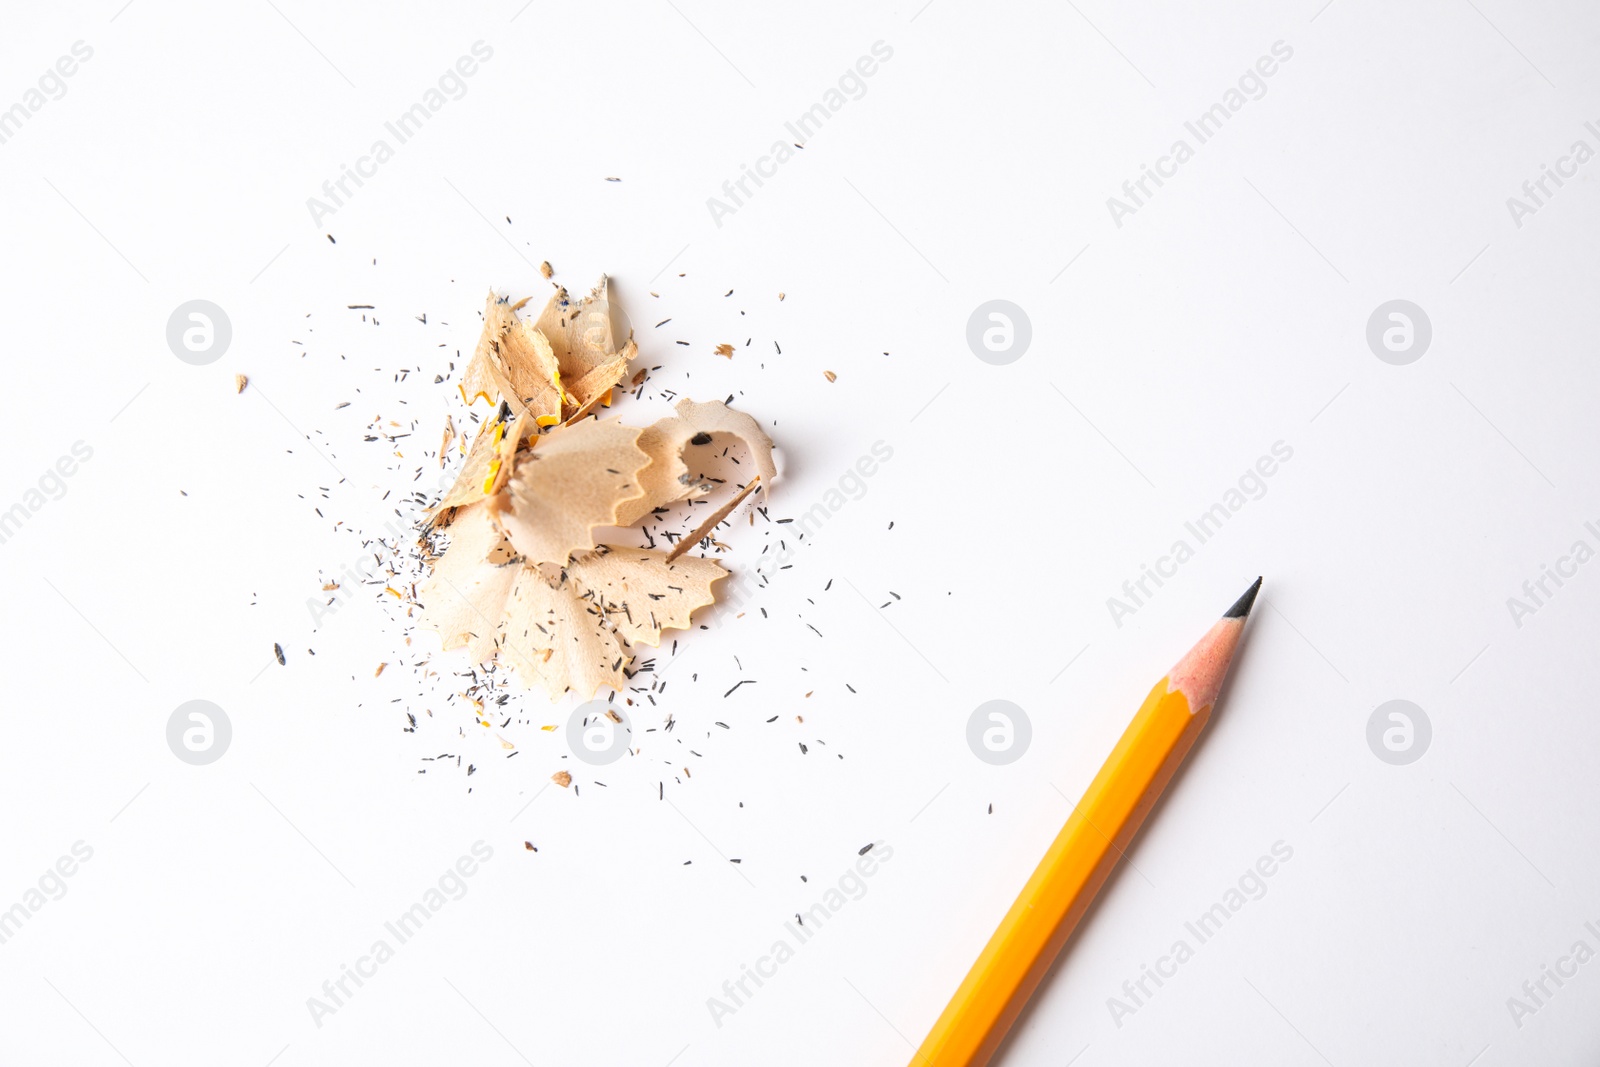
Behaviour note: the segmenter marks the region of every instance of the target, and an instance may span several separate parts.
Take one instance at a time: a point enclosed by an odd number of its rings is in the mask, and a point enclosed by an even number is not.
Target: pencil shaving
[[[541,313],[534,328],[548,340],[562,376],[571,383],[584,380],[596,369],[612,361],[620,352],[614,343],[608,279],[602,276],[593,291],[583,300],[573,301],[564,288],[558,288]],[[628,338],[622,347],[631,356],[637,351]],[[574,407],[581,406],[588,397],[578,397]]]
[[[630,643],[659,647],[663,629],[688,629],[693,611],[715,602],[712,585],[729,574],[717,561],[692,557],[674,561],[669,555],[657,551],[604,547],[591,556],[574,561],[568,568],[569,581],[602,612],[613,627]]]
[[[483,330],[473,356],[464,374],[460,390],[469,406],[481,397],[493,403],[504,400],[515,414],[530,410],[543,426],[560,422],[564,395],[561,385],[559,365],[549,339],[516,313],[527,301],[512,304],[491,291],[485,305]]]
[[[649,456],[637,446],[641,431],[611,420],[585,422],[546,433],[509,483],[507,508],[501,521],[517,551],[532,562],[564,563],[573,553],[592,550],[597,546],[590,535],[593,527],[618,525],[618,508],[641,495],[636,473],[649,462]]]
[[[752,417],[717,402],[678,401],[676,414],[643,429],[589,417],[627,374],[636,348],[631,338],[614,351],[607,284],[604,278],[586,300],[574,302],[560,289],[533,325],[517,314],[524,305],[491,294],[485,310],[485,327],[461,393],[469,404],[481,395],[503,406],[478,428],[454,481],[432,511],[432,530],[447,529],[448,543],[431,561],[431,573],[412,598],[421,625],[438,633],[444,650],[464,649],[474,664],[510,666],[524,685],[556,700],[568,693],[591,699],[601,688],[624,689],[636,645],[659,647],[664,629],[690,629],[693,614],[716,601],[715,585],[730,573],[716,560],[682,555],[705,538],[758,486],[765,492],[776,476],[772,442]],[[663,505],[710,492],[720,482],[691,470],[697,448],[713,445],[718,435],[739,442],[757,475],[668,552],[595,543],[596,527],[630,526]],[[452,441],[454,423],[448,421],[441,456]],[[559,410],[567,419],[558,425],[550,419]],[[726,439],[708,458],[728,451]],[[424,539],[425,559],[435,542]]]
[[[464,461],[453,484],[433,510],[436,515],[450,509],[478,502],[486,498],[485,484],[492,479],[491,471],[500,455],[500,447],[506,424],[496,416],[486,421],[473,438]]]
[[[710,491],[713,484],[692,475],[684,457],[689,447],[711,445],[719,433],[739,439],[765,486],[776,477],[772,441],[750,415],[733,410],[720,402],[699,403],[684,397],[676,406],[677,416],[660,420],[641,433],[639,445],[650,456],[650,465],[640,473],[641,497],[625,503],[619,514],[619,525],[631,525],[657,508]]]
[[[439,451],[438,464],[441,469],[444,467],[449,449],[456,436],[456,432],[453,420],[449,415],[447,417]]]

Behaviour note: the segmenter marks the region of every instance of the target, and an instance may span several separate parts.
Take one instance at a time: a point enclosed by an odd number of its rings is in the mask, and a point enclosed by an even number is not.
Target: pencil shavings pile
[[[714,584],[729,574],[716,560],[680,555],[707,536],[758,485],[764,494],[776,476],[771,441],[752,417],[717,402],[678,401],[675,414],[640,429],[595,415],[627,374],[638,349],[630,337],[619,348],[613,341],[608,288],[604,278],[587,299],[576,302],[559,289],[535,321],[517,314],[528,301],[513,303],[490,292],[482,335],[460,390],[469,406],[482,396],[499,410],[479,428],[454,482],[433,510],[432,529],[446,531],[450,540],[418,592],[420,624],[438,633],[446,650],[464,647],[474,664],[509,664],[528,688],[542,688],[553,702],[569,692],[590,700],[601,687],[623,690],[634,645],[660,646],[663,629],[687,629],[694,611],[715,602]],[[669,552],[595,543],[595,528],[633,526],[668,504],[708,496],[720,483],[690,470],[687,449],[712,443],[714,435],[728,435],[741,442],[757,474]]]

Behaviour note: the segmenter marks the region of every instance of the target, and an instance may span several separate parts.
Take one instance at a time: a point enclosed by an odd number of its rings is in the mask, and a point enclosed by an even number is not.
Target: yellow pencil
[[[982,1067],[987,1064],[1207,723],[1261,584],[1259,577],[1187,655],[1154,686],[1044,857],[917,1052],[910,1067]]]

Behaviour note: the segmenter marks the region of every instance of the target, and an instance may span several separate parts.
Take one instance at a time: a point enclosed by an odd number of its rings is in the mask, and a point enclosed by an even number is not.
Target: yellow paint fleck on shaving
[[[552,384],[561,398],[563,403],[572,406],[578,406],[578,401],[566,389],[562,381],[560,370],[557,368],[552,370],[551,379]]]

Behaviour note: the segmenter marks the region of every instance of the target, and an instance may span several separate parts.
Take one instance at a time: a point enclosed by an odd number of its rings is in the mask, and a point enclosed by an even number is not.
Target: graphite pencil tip
[[[1243,618],[1247,617],[1252,608],[1262,584],[1262,578],[1258,576],[1255,581],[1224,614],[1223,618]]]

